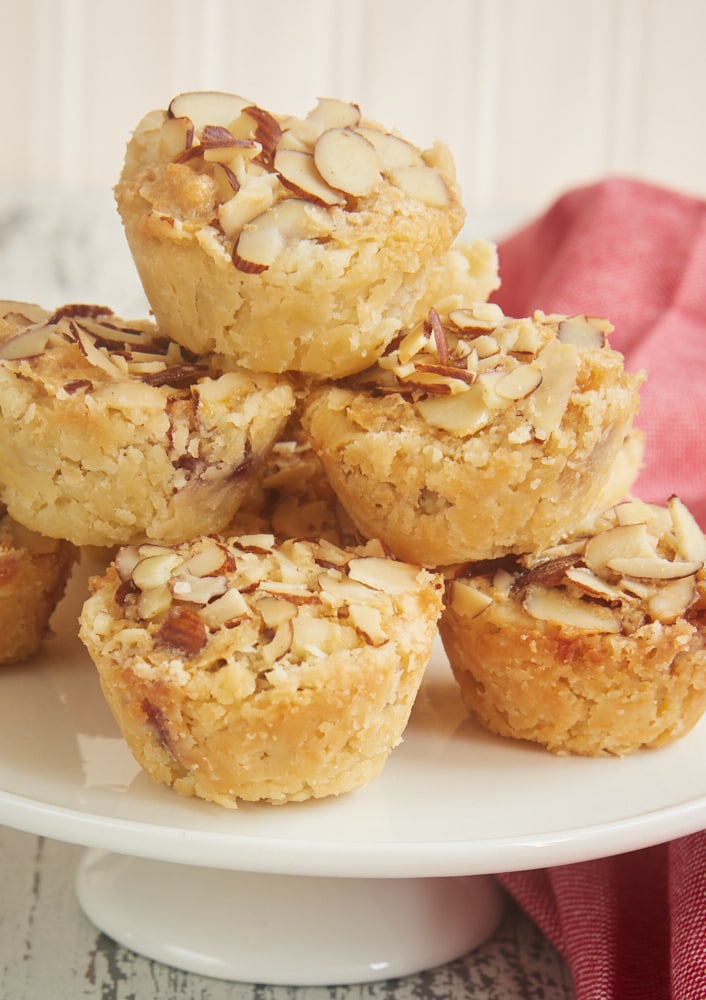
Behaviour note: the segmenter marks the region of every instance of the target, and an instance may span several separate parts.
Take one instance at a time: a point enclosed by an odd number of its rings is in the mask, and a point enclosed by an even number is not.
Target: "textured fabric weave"
[[[523,316],[538,308],[546,312],[581,313],[608,317],[615,327],[610,344],[624,353],[628,370],[646,369],[648,379],[641,392],[641,408],[637,423],[646,433],[646,457],[634,492],[643,499],[664,503],[673,492],[680,496],[706,529],[706,201],[634,180],[618,178],[567,192],[542,215],[499,244],[501,287],[495,297],[508,315]],[[501,881],[564,955],[573,973],[577,1000],[706,1000],[706,834],[701,833],[624,855],[531,872],[505,873]]]

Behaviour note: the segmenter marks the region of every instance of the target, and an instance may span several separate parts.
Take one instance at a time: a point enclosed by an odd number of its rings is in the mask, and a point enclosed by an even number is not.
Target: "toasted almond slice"
[[[692,602],[695,594],[695,581],[693,576],[688,576],[672,580],[657,589],[655,593],[648,600],[648,612],[652,618],[668,624],[672,623],[682,616]]]
[[[359,133],[347,128],[330,128],[323,132],[318,139],[314,148],[314,160],[316,167],[324,181],[333,188],[355,197],[367,196],[381,184],[380,159],[373,145]]]
[[[133,568],[131,576],[134,583],[140,590],[146,590],[167,584],[170,579],[175,568],[181,565],[183,557],[174,550],[163,554],[149,555],[138,562]]]
[[[651,557],[618,557],[609,559],[607,564],[608,568],[619,574],[643,580],[668,580],[679,579],[693,575],[703,567],[703,561],[692,561],[678,560],[672,561],[655,556]]]
[[[227,582],[225,576],[195,576],[180,572],[178,576],[173,577],[170,588],[175,598],[188,603],[206,605],[214,598],[223,595],[227,589]]]
[[[355,628],[363,637],[368,645],[379,647],[384,645],[391,640],[382,627],[381,615],[378,609],[372,607],[368,604],[352,604],[349,608],[350,618]]]
[[[561,343],[572,344],[580,350],[593,350],[602,348],[605,344],[606,340],[605,330],[585,316],[576,316],[560,320],[557,331],[557,338]]]
[[[425,164],[395,168],[388,173],[389,180],[397,187],[410,197],[415,199],[432,208],[445,208],[449,203],[450,199],[449,190],[443,177],[433,168]]]
[[[577,348],[570,344],[563,344],[556,340],[551,340],[537,355],[536,362],[542,370],[543,376],[542,384],[532,395],[530,405],[530,415],[537,437],[544,440],[559,428],[567,408],[571,394],[575,386],[579,360]]]
[[[613,509],[617,523],[620,525],[641,524],[639,523],[647,524],[652,518],[652,514],[648,505],[638,498],[631,498],[615,505]]]
[[[565,577],[592,596],[611,601],[623,601],[627,598],[625,592],[618,587],[614,586],[597,576],[585,567],[574,566],[565,570]]]
[[[234,587],[230,587],[220,596],[206,604],[199,612],[201,618],[205,625],[211,628],[217,628],[229,622],[234,622],[244,618],[250,617],[251,613],[247,602],[239,590]]]
[[[194,91],[182,93],[173,98],[169,105],[167,115],[171,118],[187,117],[191,120],[197,133],[201,132],[206,125],[214,125],[227,126],[238,116],[242,109],[252,103],[238,95],[217,91]]]
[[[308,121],[313,122],[321,126],[322,130],[334,128],[350,128],[358,125],[361,119],[361,111],[357,104],[334,98],[325,97],[318,99],[315,107],[309,111],[306,117]]]
[[[276,629],[282,624],[295,616],[297,612],[297,605],[283,597],[269,596],[258,597],[253,603],[256,609],[260,614],[266,627]]]
[[[495,391],[500,396],[512,400],[518,400],[527,398],[540,386],[543,376],[539,368],[532,364],[520,364],[513,370],[506,374],[498,380],[495,386]]]
[[[429,329],[422,322],[415,326],[404,336],[397,349],[399,360],[402,364],[408,363],[417,354],[431,345],[432,341]]]
[[[589,538],[584,551],[584,558],[587,565],[596,575],[602,576],[613,559],[626,557],[632,559],[636,558],[651,559],[656,558],[654,539],[650,536],[644,523],[639,522],[634,524],[620,525],[600,532]]]
[[[446,396],[429,397],[415,402],[415,408],[428,424],[451,433],[468,436],[476,433],[489,424],[492,418],[492,411],[486,401],[482,386],[476,382],[463,392]]]
[[[358,125],[355,130],[365,137],[375,148],[379,156],[383,172],[387,172],[401,168],[424,165],[424,161],[419,151],[407,140],[388,132],[382,131],[376,128]]]
[[[172,607],[173,601],[171,592],[166,584],[152,587],[140,593],[136,608],[136,612],[139,618],[143,620],[149,620],[167,611]]]
[[[322,593],[335,600],[348,603],[361,602],[372,599],[373,595],[371,588],[349,577],[327,571],[321,573],[318,578],[318,583]]]
[[[348,566],[349,577],[354,580],[374,589],[390,594],[400,594],[418,590],[417,580],[420,570],[418,566],[391,559],[371,556],[351,559]]]
[[[194,138],[194,124],[188,116],[166,118],[160,131],[159,140],[159,154],[167,159],[172,159],[192,147]]]
[[[261,650],[262,656],[266,663],[273,664],[288,654],[292,648],[293,634],[292,620],[288,619],[281,623],[276,629],[273,637],[270,642],[263,646]]]
[[[227,554],[225,549],[214,541],[208,540],[200,551],[196,552],[185,561],[181,571],[197,577],[209,576],[221,572],[226,562]]]
[[[529,587],[525,593],[523,604],[528,613],[535,619],[565,627],[593,632],[619,633],[620,629],[618,617],[612,610],[601,605],[576,599],[559,590],[549,590],[542,587]]]
[[[114,556],[114,566],[121,580],[125,582],[131,579],[133,570],[142,557],[137,546],[128,545],[120,547]]]
[[[24,330],[20,333],[10,338],[0,345],[0,360],[13,361],[39,356],[44,352],[52,332],[50,327],[46,325],[36,325]]]
[[[317,204],[326,206],[339,205],[345,205],[346,199],[342,193],[336,190],[324,181],[316,167],[313,155],[307,152],[278,148],[274,157],[274,168],[284,185],[296,194]]]
[[[472,585],[467,580],[459,579],[452,582],[451,590],[451,608],[457,614],[464,617],[475,618],[488,608],[492,603],[492,598]]]
[[[272,206],[274,198],[273,175],[264,175],[263,176],[250,178],[247,184],[242,186],[227,200],[220,205],[218,212],[218,219],[226,235],[231,239],[236,240],[244,228]]]
[[[288,240],[299,240],[321,238],[330,233],[332,223],[325,209],[303,199],[288,198],[277,203],[247,224],[239,236],[233,254],[233,262],[240,270],[264,270],[274,262]]]
[[[501,309],[496,303],[479,303],[469,307],[459,308],[451,311],[448,318],[460,331],[477,330],[484,330],[489,331],[494,329],[503,322],[504,317]]]
[[[678,553],[684,560],[706,562],[706,537],[690,510],[677,496],[673,495],[668,501],[667,506],[671,516],[673,528]]]

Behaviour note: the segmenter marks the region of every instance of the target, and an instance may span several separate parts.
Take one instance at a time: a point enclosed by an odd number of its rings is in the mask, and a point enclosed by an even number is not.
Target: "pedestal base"
[[[116,941],[145,956],[180,969],[225,980],[276,985],[332,985],[366,982],[413,974],[457,958],[484,942],[495,931],[502,914],[502,892],[492,876],[446,878],[370,879],[288,876],[228,871],[167,863],[88,849],[79,867],[76,884],[78,899],[89,920]]]

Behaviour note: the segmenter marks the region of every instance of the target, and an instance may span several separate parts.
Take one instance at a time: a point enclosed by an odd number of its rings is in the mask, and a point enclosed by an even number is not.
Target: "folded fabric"
[[[646,458],[634,492],[644,499],[664,503],[672,493],[680,496],[706,529],[706,201],[639,181],[619,178],[573,190],[558,199],[546,212],[498,245],[502,286],[495,297],[508,315],[523,316],[535,310],[605,316],[616,326],[610,343],[625,354],[627,368],[647,370],[638,422],[646,436]],[[573,973],[577,1000],[704,1000],[706,996],[706,834],[701,833],[624,855],[536,871],[503,874],[500,879],[564,955]]]

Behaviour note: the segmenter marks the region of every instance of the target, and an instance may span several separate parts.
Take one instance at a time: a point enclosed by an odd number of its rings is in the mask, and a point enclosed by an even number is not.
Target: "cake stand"
[[[76,620],[92,566],[86,562],[76,571],[43,650],[32,661],[0,671],[0,821],[20,829],[86,847],[75,881],[84,912],[102,930],[127,947],[178,968],[223,979],[293,985],[349,984],[409,974],[456,958],[484,941],[498,925],[503,899],[492,873],[574,862],[638,849],[706,828],[706,721],[675,745],[618,759],[559,758],[533,746],[497,738],[481,730],[466,715],[441,647],[436,647],[402,744],[393,753],[381,775],[359,791],[336,798],[278,806],[246,803],[234,811],[180,796],[148,779],[134,762],[104,702],[93,667],[78,640]]]

